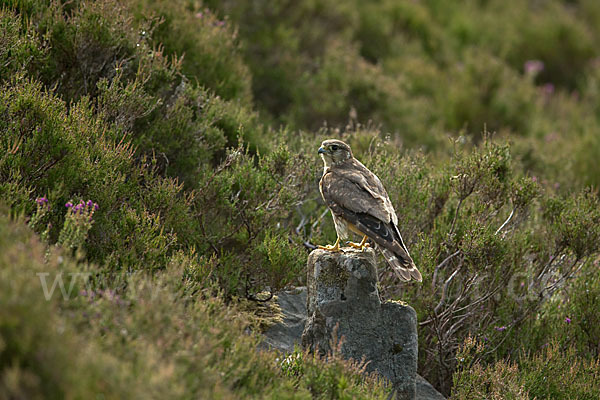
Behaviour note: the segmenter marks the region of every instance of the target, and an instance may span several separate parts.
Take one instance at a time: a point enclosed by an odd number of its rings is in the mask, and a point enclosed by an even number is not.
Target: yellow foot
[[[366,244],[367,238],[365,235],[360,243],[355,243],[350,241],[345,243],[347,244],[347,245],[354,248],[359,249],[363,252],[365,248],[369,248],[371,244],[367,243]]]
[[[333,252],[338,252],[341,250],[339,246],[339,238],[338,238],[335,243],[334,245],[318,246],[316,246],[320,249]]]
[[[369,243],[362,244],[362,245],[359,243],[350,242],[346,242],[347,245],[354,248],[361,250],[364,250],[365,248],[369,248],[371,247]]]

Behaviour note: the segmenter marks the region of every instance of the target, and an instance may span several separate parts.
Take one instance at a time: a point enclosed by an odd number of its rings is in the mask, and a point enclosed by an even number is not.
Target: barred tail
[[[380,247],[382,253],[387,262],[392,268],[399,278],[403,281],[409,281],[412,279],[421,282],[422,280],[422,276],[420,272],[419,272],[410,256],[404,255],[398,255],[392,252],[391,250]]]

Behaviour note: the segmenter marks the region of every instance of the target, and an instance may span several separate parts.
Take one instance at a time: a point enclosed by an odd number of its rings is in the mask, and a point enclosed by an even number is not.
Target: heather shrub
[[[68,208],[63,228],[61,230],[56,244],[61,247],[74,250],[81,247],[87,238],[88,233],[92,226],[94,213],[98,210],[98,204],[89,200],[85,203],[82,199],[79,203],[74,205],[72,202],[68,202],[64,205]]]
[[[541,60],[544,67],[537,79],[538,83],[550,82],[565,87],[574,88],[577,84],[578,79],[582,76],[589,61],[598,55],[592,43],[598,32],[592,16],[597,6],[585,1],[572,8],[568,2],[558,0],[537,4],[530,4],[517,1],[492,1],[484,3],[468,2],[464,4],[451,4],[440,1],[429,2],[425,7],[427,15],[434,20],[431,24],[447,32],[445,39],[455,54],[460,55],[463,50],[475,47],[484,47],[487,52],[503,59],[515,70],[521,71],[528,60]],[[451,56],[449,52],[440,51],[445,55]]]
[[[5,84],[0,112],[4,147],[7,151],[2,159],[3,197],[16,209],[32,212],[31,197],[47,196],[53,206],[39,232],[47,232],[51,241],[74,243],[74,239],[58,236],[64,220],[71,214],[60,205],[75,199],[92,199],[101,206],[94,218],[94,226],[85,229],[87,240],[81,240],[80,234],[72,233],[90,259],[104,264],[112,271],[164,268],[172,252],[184,248],[199,248],[199,256],[212,254],[215,249],[223,248],[222,260],[230,260],[231,272],[214,279],[225,289],[227,297],[279,287],[294,278],[304,256],[294,251],[288,256],[289,245],[277,237],[288,228],[280,222],[287,217],[293,198],[286,185],[294,185],[300,174],[288,179],[293,164],[288,153],[262,157],[259,168],[254,155],[242,150],[244,162],[229,169],[235,171],[224,187],[212,187],[221,181],[212,167],[227,164],[225,148],[244,139],[252,153],[262,147],[261,128],[254,113],[240,105],[225,101],[208,90],[188,82],[179,75],[179,60],[170,61],[147,46],[144,51],[136,50],[133,59],[139,63],[134,75],[122,64],[114,64],[110,73],[106,69],[99,72],[95,90],[86,90],[82,98],[68,107],[58,96],[72,97],[60,88],[65,86],[57,81],[53,92],[33,80],[17,83],[15,78]],[[91,39],[85,25],[101,24],[93,32],[112,23],[102,35],[107,41],[116,36],[129,46],[131,39],[118,34],[121,29],[130,30],[131,20],[123,15],[119,19],[102,22],[93,16],[104,11],[99,5],[74,4],[68,15],[48,20],[57,23],[74,35],[62,39],[85,42]],[[243,199],[239,194],[256,196],[250,211],[230,221],[230,214]],[[214,231],[202,234],[200,221],[218,215],[223,220]],[[245,245],[229,247],[235,240],[220,242],[232,232],[238,235],[246,225],[250,230],[239,242]],[[278,195],[265,203],[259,197],[265,189],[274,189]],[[237,186],[237,179],[248,180],[244,189]],[[285,260],[293,260],[297,266],[289,269]],[[83,26],[70,26],[87,18]],[[284,180],[278,183],[280,194],[274,184],[282,176]],[[211,235],[220,238],[214,245]],[[243,261],[248,257],[253,261],[250,265]],[[258,247],[250,247],[255,239]],[[179,179],[164,178],[165,174]],[[61,58],[53,54],[50,59]]]
[[[544,306],[539,315],[539,319],[532,324],[529,333],[528,347],[536,349],[544,348],[552,341],[562,348],[570,348],[579,356],[589,360],[598,360],[598,346],[597,339],[600,334],[598,317],[594,310],[597,305],[599,285],[596,271],[598,263],[597,259],[590,262],[568,281],[561,283],[554,296]]]
[[[565,285],[576,271],[589,267],[590,258],[599,252],[597,236],[598,202],[594,195],[584,194],[557,198],[545,193],[531,178],[515,176],[508,148],[488,143],[482,149],[466,157],[459,156],[448,177],[451,190],[444,206],[432,223],[433,230],[424,229],[422,235],[429,235],[428,241],[421,235],[414,251],[417,262],[434,268],[426,272],[425,286],[435,294],[428,305],[427,291],[412,287],[403,297],[410,297],[413,304],[420,304],[421,311],[427,310],[421,318],[421,348],[429,349],[422,357],[425,366],[435,362],[438,375],[446,369],[449,377],[455,361],[454,351],[467,335],[473,335],[486,342],[485,356],[514,355],[534,335],[530,326],[538,318],[557,290]],[[426,203],[433,206],[439,196],[434,192]],[[401,196],[412,197],[410,188]]]
[[[110,1],[87,2],[83,1],[66,8],[59,3],[53,3],[43,11],[36,15],[32,15],[32,19],[42,35],[46,37],[49,55],[48,63],[44,65],[42,78],[49,86],[56,85],[56,90],[65,101],[77,100],[86,94],[93,97],[97,94],[97,84],[102,77],[112,78],[119,72],[123,73],[127,78],[132,79],[139,67],[141,58],[151,59],[151,49],[145,33],[152,27],[147,25],[138,30],[132,23],[126,5]]]
[[[292,94],[293,104],[288,110],[286,120],[291,126],[305,126],[309,129],[315,130],[325,125],[336,127],[344,127],[348,124],[355,124],[359,121],[373,121],[386,127],[391,133],[410,143],[414,143],[416,138],[422,131],[427,122],[422,112],[426,105],[408,98],[409,82],[402,79],[394,78],[383,73],[380,67],[360,59],[356,48],[335,43],[328,47],[322,58],[319,68],[311,74],[302,76],[296,89]],[[421,142],[429,145],[436,141],[435,137]]]
[[[476,137],[480,135],[481,127],[486,126],[489,131],[496,131],[509,129],[518,134],[524,134],[530,132],[530,125],[536,105],[536,91],[532,84],[494,57],[479,51],[468,51],[464,56],[462,65],[456,65],[456,69],[450,73],[453,78],[446,91],[435,93],[444,97],[437,100],[442,109],[444,125],[453,132],[464,129]]]
[[[411,3],[384,1],[373,4],[362,2],[345,2],[333,5],[326,2],[298,2],[273,7],[270,3],[206,2],[207,7],[237,26],[243,57],[251,72],[254,97],[259,108],[293,127],[313,130],[324,125],[343,129],[349,120],[381,128],[382,138],[389,133],[411,147],[419,146],[431,150],[451,151],[445,136],[469,133],[476,141],[483,126],[502,135],[518,134],[513,151],[516,157],[529,159],[522,166],[532,169],[532,175],[546,175],[567,190],[594,182],[592,158],[595,135],[589,133],[597,123],[582,130],[582,122],[589,119],[588,101],[578,97],[578,92],[586,92],[597,52],[591,44],[599,36],[595,19],[599,15],[594,2],[565,3],[557,0],[538,5],[516,2],[469,2],[458,4],[443,2]]]
[[[385,1],[375,4],[360,4],[360,23],[354,34],[355,39],[360,43],[361,55],[371,62],[378,62],[391,59],[401,54],[416,54],[439,61],[446,55],[444,50],[442,33],[439,25],[435,23],[430,5],[420,3]]]
[[[316,2],[298,2],[286,1],[275,4],[268,1],[257,1],[252,3],[224,1],[208,1],[204,3],[211,9],[215,9],[220,18],[228,18],[227,23],[231,22],[238,27],[245,62],[252,74],[252,91],[257,104],[277,119],[287,114],[291,107],[307,106],[307,102],[296,102],[297,93],[308,89],[304,83],[312,73],[319,70],[320,61],[325,57],[331,40],[338,36],[348,38],[356,21],[356,11],[352,5],[328,0],[321,0]],[[339,107],[335,110],[342,116],[348,115],[349,110]],[[322,120],[309,120],[313,124],[322,125]]]
[[[243,149],[232,151],[215,171],[210,168],[210,159],[189,174],[199,178],[197,192],[185,192],[177,181],[159,176],[157,159],[144,158],[137,162],[131,145],[113,130],[107,130],[101,118],[95,117],[87,102],[83,100],[67,111],[62,103],[31,81],[4,91],[1,107],[3,140],[4,148],[13,149],[17,140],[17,151],[5,153],[1,165],[3,198],[13,202],[13,208],[32,212],[33,202],[25,197],[15,197],[16,182],[24,182],[30,196],[47,196],[53,207],[46,218],[52,227],[48,233],[52,241],[73,241],[59,235],[59,229],[70,212],[63,205],[75,198],[91,199],[99,205],[86,244],[80,244],[91,260],[105,263],[110,271],[164,268],[172,252],[178,249],[196,247],[201,255],[217,254],[214,279],[227,295],[251,295],[268,287],[274,290],[297,278],[305,256],[297,247],[279,238],[287,235],[288,225],[283,222],[290,219],[296,197],[304,190],[307,176],[302,172],[303,159],[295,160],[285,146],[261,158],[257,167],[254,157]],[[22,132],[20,139],[15,139],[11,132]],[[263,193],[272,193],[271,198],[264,198]],[[41,153],[46,157],[33,157]]]
[[[0,8],[0,81],[6,79],[14,74],[34,73],[39,64],[43,62],[45,55],[45,50],[41,44],[38,36],[34,30],[30,29],[29,25],[21,21],[18,15],[8,9]]]
[[[191,126],[187,138],[175,135],[167,141],[164,123],[164,114],[171,115],[178,123],[190,125],[197,119],[196,115],[207,104],[215,104],[207,114],[216,114],[214,123],[225,134],[229,146],[236,145],[239,131],[243,131],[247,140],[256,148],[262,143],[257,134],[261,129],[254,113],[245,107],[250,104],[249,99],[242,101],[241,93],[248,89],[222,88],[213,84],[230,85],[232,75],[241,81],[245,79],[242,66],[232,61],[236,57],[235,32],[214,25],[214,18],[197,19],[190,13],[192,20],[180,24],[194,34],[193,38],[178,32],[156,10],[144,8],[136,19],[131,17],[133,4],[105,0],[98,2],[78,2],[65,5],[53,3],[32,13],[28,35],[44,37],[44,42],[37,45],[49,54],[32,76],[39,76],[47,87],[52,87],[56,94],[67,102],[87,96],[96,110],[106,121],[125,133],[132,133],[133,141],[145,153],[168,151],[163,154],[169,160],[179,160],[179,154],[174,148],[174,154],[167,152],[179,142],[204,139],[204,128]],[[180,49],[174,44],[168,53],[161,41],[168,39],[160,33],[171,32],[169,37],[190,40],[197,46],[204,46],[213,49],[213,53],[202,50],[192,52],[192,56],[200,55],[207,58],[192,68],[208,74],[204,79],[187,70],[183,55],[189,43]],[[222,73],[224,66],[232,66],[233,70],[227,77],[214,77],[208,73],[208,63],[214,68],[212,74]],[[182,103],[188,104],[189,110],[183,115],[173,113],[173,104],[181,108]],[[207,140],[216,148],[220,142],[212,143],[214,134],[209,132]],[[181,167],[176,167],[174,173],[188,168],[187,159]],[[17,4],[16,13],[28,7],[24,4]],[[180,11],[179,18],[185,18],[186,13]],[[185,158],[197,157],[193,152]],[[236,100],[231,103],[222,98]],[[226,41],[230,43],[229,47],[223,46]]]
[[[111,269],[127,269],[139,264],[151,269],[163,263],[170,248],[175,246],[177,234],[186,237],[195,226],[181,217],[189,212],[189,195],[180,193],[182,187],[173,180],[158,177],[153,173],[151,164],[135,163],[131,144],[120,140],[114,131],[107,130],[93,114],[88,102],[83,100],[67,111],[64,103],[33,82],[26,81],[2,90],[0,105],[2,145],[7,150],[0,161],[0,174],[2,178],[2,198],[12,203],[13,208],[32,212],[32,203],[21,196],[13,197],[16,183],[28,189],[28,195],[35,197],[46,196],[52,205],[49,221],[52,225],[49,234],[53,241],[58,240],[58,232],[67,211],[64,205],[75,197],[94,200],[102,208],[96,213],[94,226],[89,233],[89,239],[84,247],[91,259],[101,261],[109,259]],[[154,243],[152,257],[142,256],[150,242]],[[164,224],[162,228],[155,224],[160,220]]]
[[[229,152],[225,160],[203,180],[203,186],[199,189],[195,205],[201,229],[201,252],[218,256],[209,273],[224,288],[226,296],[235,295],[255,296],[257,289],[277,290],[281,288],[284,283],[304,279],[302,272],[305,264],[306,254],[299,245],[288,239],[292,233],[290,225],[294,216],[294,206],[298,199],[304,197],[310,178],[308,160],[301,155],[295,157],[285,145],[280,145],[269,154],[260,158],[257,167],[254,159],[242,147]]]
[[[0,299],[3,305],[0,311],[0,393],[7,398],[50,399],[88,397],[103,392],[107,397],[138,396],[141,388],[131,384],[136,379],[132,370],[121,366],[118,360],[109,352],[103,352],[96,343],[86,339],[72,324],[72,318],[60,312],[62,299],[58,286],[56,292],[46,300],[45,294],[49,294],[57,274],[65,278],[64,288],[76,296],[84,283],[84,279],[80,278],[75,264],[56,254],[46,258],[45,246],[38,241],[22,221],[18,223],[9,222],[5,214],[7,210],[3,207],[0,222]]]
[[[598,379],[600,372],[598,361],[581,359],[571,347],[562,348],[554,342],[547,344],[545,348],[533,354],[521,353],[517,362],[506,361],[502,360],[486,366],[479,363],[477,355],[484,352],[484,345],[471,338],[467,338],[458,355],[459,368],[454,377],[454,385],[450,399],[569,399],[573,398],[582,399],[595,399],[599,390]]]
[[[317,129],[326,121],[336,126],[346,121],[353,106],[358,110],[361,119],[368,119],[376,108],[375,103],[390,95],[363,73],[369,71],[369,66],[361,63],[355,67],[350,60],[356,60],[356,50],[347,42],[357,21],[356,11],[351,5],[326,0],[315,2],[285,2],[275,5],[270,2],[261,1],[252,3],[228,2],[207,2],[208,6],[227,16],[239,27],[240,38],[245,41],[242,47],[244,58],[253,75],[252,87],[254,97],[258,105],[278,120],[296,127]]]
[[[599,54],[593,43],[598,33],[595,24],[582,24],[578,15],[566,10],[568,6],[562,2],[551,2],[540,7],[540,13],[535,17],[531,19],[518,18],[519,24],[518,34],[511,35],[517,39],[514,47],[508,51],[507,58],[510,63],[517,68],[522,65],[528,60],[541,60],[544,64],[544,69],[537,78],[538,82],[550,82],[570,88],[576,87],[578,80],[582,77],[589,62]],[[582,14],[586,12],[583,10],[577,11]]]
[[[203,8],[198,4],[181,1],[140,1],[133,2],[137,20],[144,21],[150,15],[157,19],[157,25],[151,36],[154,45],[163,47],[167,55],[175,55],[182,58],[181,71],[187,78],[210,90],[224,99],[238,101],[246,105],[250,105],[252,100],[251,87],[251,76],[241,56],[236,29],[227,19],[219,20],[209,9]]]
[[[359,366],[333,355],[327,361],[307,354],[302,357],[302,375],[290,376],[283,371],[277,353],[256,351],[258,337],[247,333],[251,323],[232,307],[228,307],[219,299],[202,295],[203,287],[185,272],[191,265],[182,257],[173,258],[169,270],[152,275],[136,272],[125,278],[126,288],[112,289],[93,276],[94,267],[75,263],[56,247],[49,251],[22,222],[10,222],[3,208],[0,225],[0,296],[3,306],[0,312],[0,393],[13,398],[85,398],[101,396],[112,398],[134,398],[161,396],[173,398],[237,398],[260,397],[305,399],[310,398],[343,398],[384,399],[387,388],[373,378],[362,375]]]

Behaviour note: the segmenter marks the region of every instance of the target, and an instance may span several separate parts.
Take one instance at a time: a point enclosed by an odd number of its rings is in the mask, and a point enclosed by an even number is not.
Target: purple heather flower
[[[529,75],[535,75],[540,72],[544,70],[544,64],[542,61],[538,60],[529,60],[524,63],[524,69],[526,74]]]
[[[570,324],[571,323],[571,319],[568,317],[566,317],[565,320],[566,323]]]
[[[91,208],[92,207],[94,203],[90,200],[88,200],[86,204],[87,204],[87,206]]]
[[[501,332],[507,329],[506,326],[501,326],[503,327],[495,327],[495,330]]]
[[[541,88],[543,94],[548,95],[548,96],[553,94],[555,89],[554,85],[551,83],[545,83]]]
[[[48,203],[48,199],[45,197],[40,197],[35,200],[38,205],[40,205],[40,206],[45,204]]]
[[[98,211],[97,210],[99,209],[99,205],[96,203],[94,203],[94,210]]]
[[[65,207],[68,208],[69,208],[73,207],[73,203],[69,201],[70,202],[65,203]]]

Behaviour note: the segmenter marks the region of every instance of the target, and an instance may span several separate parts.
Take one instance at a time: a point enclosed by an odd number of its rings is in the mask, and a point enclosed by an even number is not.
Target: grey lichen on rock
[[[302,338],[303,347],[323,354],[332,351],[331,341],[334,334],[342,340],[341,349],[343,357],[368,361],[367,370],[376,372],[390,381],[396,390],[400,399],[414,399],[416,395],[416,376],[418,341],[416,328],[417,324],[416,313],[410,306],[395,302],[381,302],[377,286],[377,277],[375,253],[370,248],[363,252],[346,248],[341,252],[334,253],[322,250],[316,250],[311,253],[308,260],[307,283],[307,300],[308,318]]]
[[[344,252],[334,253],[323,250],[314,250],[309,256],[307,264],[309,271],[307,275],[308,303],[308,313],[311,314],[316,303],[329,302],[337,300],[346,301],[348,296],[355,297],[365,295],[379,296],[376,286],[377,276],[374,251],[370,249],[363,252],[348,248]],[[352,287],[346,287],[350,283]]]

